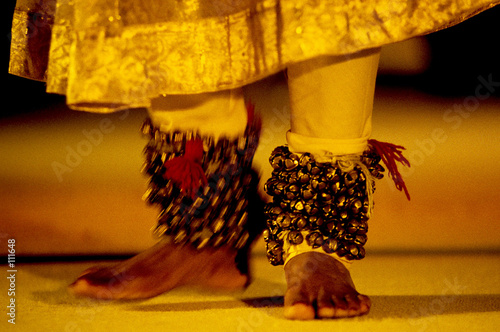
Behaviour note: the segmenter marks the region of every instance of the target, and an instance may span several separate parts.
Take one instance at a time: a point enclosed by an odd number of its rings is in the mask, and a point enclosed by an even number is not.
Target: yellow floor
[[[500,325],[500,254],[435,254],[423,255],[397,254],[373,254],[352,267],[352,273],[359,291],[371,296],[373,307],[368,316],[351,319],[326,320],[299,322],[285,320],[282,315],[283,294],[285,285],[281,267],[272,267],[260,253],[256,253],[252,260],[254,271],[254,281],[245,291],[234,294],[213,293],[198,289],[177,289],[152,299],[142,301],[108,302],[74,298],[66,292],[65,287],[83,270],[99,262],[18,264],[16,276],[16,326],[7,322],[8,317],[4,313],[0,327],[2,331],[188,331],[349,331],[437,331],[441,332],[470,331],[496,331]],[[2,277],[1,289],[6,290],[8,285]],[[8,303],[3,290],[2,303]]]

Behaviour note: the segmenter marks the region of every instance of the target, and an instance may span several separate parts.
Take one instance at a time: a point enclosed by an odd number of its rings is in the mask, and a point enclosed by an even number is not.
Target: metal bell
[[[298,245],[302,243],[304,239],[302,234],[298,231],[291,231],[288,236],[288,239],[292,245]]]

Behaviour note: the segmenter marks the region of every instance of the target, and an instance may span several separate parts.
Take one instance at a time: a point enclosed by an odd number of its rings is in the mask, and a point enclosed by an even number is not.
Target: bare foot
[[[70,292],[76,295],[102,299],[131,299],[148,298],[161,294],[179,286],[190,285],[204,286],[212,289],[233,290],[239,289],[245,286],[248,280],[248,276],[242,274],[236,267],[235,261],[236,251],[220,247],[216,250],[207,249],[198,251],[188,246],[181,247],[176,245],[165,243],[159,243],[147,250],[125,261],[110,267],[94,267],[87,270],[73,283],[69,287]]]
[[[316,318],[334,318],[358,316],[369,313],[371,303],[368,297],[357,292],[348,271],[342,264],[331,257],[322,253],[310,252],[293,257],[285,266],[285,274],[288,288],[285,295],[285,301],[284,316],[289,319],[310,320]]]

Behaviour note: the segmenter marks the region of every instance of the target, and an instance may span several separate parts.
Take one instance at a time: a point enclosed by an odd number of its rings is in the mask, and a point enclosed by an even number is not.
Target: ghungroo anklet
[[[367,240],[368,221],[373,207],[372,195],[375,189],[375,179],[381,179],[385,170],[380,164],[382,156],[377,152],[388,145],[375,141],[371,141],[370,149],[360,156],[340,156],[330,162],[318,163],[310,153],[298,154],[293,153],[285,146],[276,148],[271,154],[270,161],[273,168],[272,176],[265,185],[265,190],[273,199],[265,208],[268,229],[264,231],[268,260],[274,265],[284,264],[284,244],[299,245],[306,243],[312,249],[322,248],[325,253],[334,254],[346,261],[362,259],[365,255],[364,246]],[[390,153],[400,153],[397,146],[392,146],[384,152],[384,157],[391,159]],[[395,175],[391,168],[391,176],[397,177],[399,173]]]
[[[260,121],[253,116],[253,109],[249,109],[249,121],[244,135],[234,140],[221,138],[216,141],[211,137],[203,136],[193,132],[176,132],[168,133],[162,132],[147,119],[141,130],[150,140],[144,151],[146,160],[142,171],[151,176],[150,185],[144,197],[146,201],[160,207],[157,226],[153,233],[159,236],[167,236],[177,245],[189,244],[199,250],[208,247],[216,248],[223,245],[238,249],[244,248],[264,228],[254,223],[249,223],[249,208],[257,195],[258,176],[252,169],[252,161],[258,143],[260,131]]]

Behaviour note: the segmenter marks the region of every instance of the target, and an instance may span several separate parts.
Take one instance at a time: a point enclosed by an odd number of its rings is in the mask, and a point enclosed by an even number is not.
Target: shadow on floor
[[[391,295],[373,296],[371,297],[373,305],[369,315],[358,319],[373,319],[378,320],[388,318],[395,318],[412,319],[429,317],[439,315],[459,314],[468,313],[491,312],[500,311],[500,294],[481,294],[479,295],[460,295],[444,296],[422,295]],[[268,310],[270,315],[275,315],[280,313],[274,309],[283,307],[283,296],[271,297],[249,298],[240,300],[199,302],[167,303],[162,304],[136,305],[129,307],[129,310],[151,312],[192,311],[226,309],[249,308],[259,309],[264,311]]]
[[[500,294],[471,294],[469,295],[452,295],[448,296],[432,295],[398,295],[372,296],[372,308],[369,317],[373,319],[394,318],[421,318],[438,315],[470,313],[491,312],[500,311]]]

